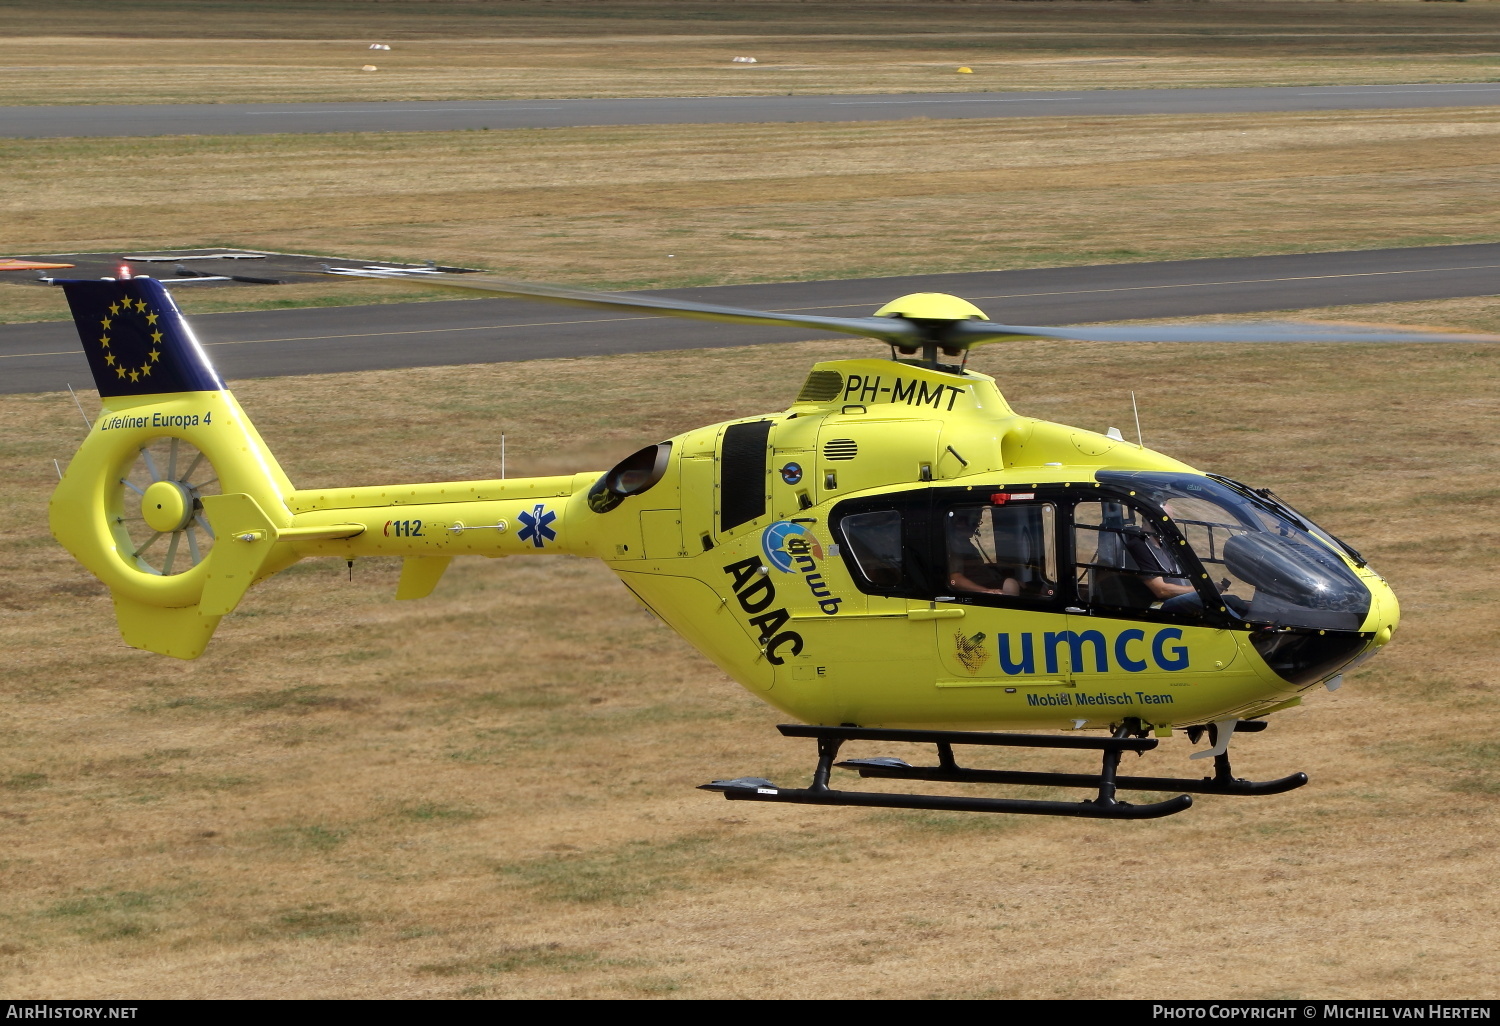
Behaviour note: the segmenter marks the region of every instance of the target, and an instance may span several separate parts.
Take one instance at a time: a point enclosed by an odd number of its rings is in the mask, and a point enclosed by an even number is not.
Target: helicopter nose
[[[1358,630],[1286,627],[1251,633],[1251,642],[1272,671],[1285,680],[1305,689],[1324,682],[1335,688],[1342,674],[1355,668],[1373,656],[1392,639],[1400,618],[1399,605],[1393,592],[1383,579],[1373,574],[1361,575],[1361,583],[1370,593],[1370,606]]]
[[[1372,575],[1363,579],[1371,594],[1371,609],[1360,635],[1369,639],[1344,665],[1325,672],[1325,681],[1331,689],[1338,687],[1344,673],[1351,671],[1370,659],[1391,641],[1400,619],[1399,604],[1394,593],[1383,578]]]
[[[1364,580],[1371,593],[1371,608],[1366,623],[1366,628],[1374,633],[1369,650],[1372,653],[1390,642],[1399,624],[1400,618],[1399,603],[1393,591],[1383,578],[1372,576]]]

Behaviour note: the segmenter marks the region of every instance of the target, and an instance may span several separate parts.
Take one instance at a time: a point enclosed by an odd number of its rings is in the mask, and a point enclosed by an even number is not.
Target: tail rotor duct
[[[158,437],[140,446],[137,457],[111,490],[109,515],[119,544],[118,553],[142,572],[163,577],[184,573],[204,561],[215,541],[215,534],[203,510],[202,496],[220,494],[219,476],[203,452],[180,437]]]

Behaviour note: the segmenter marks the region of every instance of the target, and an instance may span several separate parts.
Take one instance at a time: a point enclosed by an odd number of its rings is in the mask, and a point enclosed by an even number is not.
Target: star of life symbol
[[[159,362],[161,354],[159,348],[164,335],[157,327],[158,313],[150,310],[145,300],[124,299],[111,304],[108,310],[109,316],[101,319],[101,333],[99,341],[107,366],[114,370],[120,379],[128,378],[132,383],[149,376],[154,366]],[[112,337],[110,333],[115,321],[132,315],[144,320],[152,345],[140,367],[133,366],[119,360],[110,347]]]
[[[523,511],[517,515],[517,519],[524,525],[517,535],[518,540],[523,541],[530,540],[535,547],[542,548],[548,540],[556,540],[557,534],[549,525],[557,519],[557,513],[546,509],[545,505],[538,503],[530,513]]]

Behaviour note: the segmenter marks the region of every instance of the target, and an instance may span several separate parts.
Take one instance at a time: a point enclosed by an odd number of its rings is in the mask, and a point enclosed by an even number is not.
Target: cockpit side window
[[[956,506],[945,511],[944,522],[948,585],[953,594],[972,594],[1017,598],[1050,598],[1056,595],[1058,582],[1055,539],[1055,506],[1049,503],[1000,506]]]
[[[882,589],[893,589],[901,586],[904,579],[903,571],[902,518],[900,512],[892,509],[854,514],[843,517],[840,527],[850,554],[860,573],[868,583]]]
[[[1074,509],[1074,545],[1076,580],[1080,600],[1098,606],[1136,610],[1155,610],[1179,614],[1202,613],[1202,602],[1173,549],[1173,544],[1143,511],[1123,502],[1079,502]]]
[[[1226,550],[1235,547],[1234,538],[1251,533],[1277,531],[1280,525],[1274,517],[1263,511],[1247,507],[1231,510],[1205,496],[1179,495],[1166,498],[1163,507],[1209,574],[1223,602],[1237,616],[1243,617],[1255,594],[1255,587],[1229,568],[1225,560]]]
[[[1347,565],[1336,542],[1287,516],[1285,509],[1252,493],[1197,474],[1135,471],[1099,471],[1099,482],[1129,491],[1164,512],[1195,555],[1218,594],[1218,606],[1242,620],[1298,627],[1352,631],[1358,630],[1370,608],[1370,591]]]

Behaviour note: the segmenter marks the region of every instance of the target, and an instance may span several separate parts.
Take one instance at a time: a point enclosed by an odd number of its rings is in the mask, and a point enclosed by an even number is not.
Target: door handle
[[[928,620],[961,619],[967,614],[963,607],[944,607],[946,608],[909,609],[906,616],[911,620]]]

